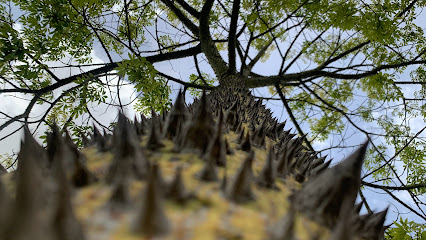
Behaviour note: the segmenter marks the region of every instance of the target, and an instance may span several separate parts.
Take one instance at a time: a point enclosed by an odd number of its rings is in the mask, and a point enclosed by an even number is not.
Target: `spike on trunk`
[[[119,179],[127,177],[140,179],[144,179],[148,175],[149,163],[141,149],[138,139],[134,131],[132,131],[127,118],[122,114],[119,118],[117,125],[114,129],[114,156],[106,177],[107,182],[111,183]]]
[[[212,115],[210,110],[205,92],[203,94],[197,105],[197,108],[195,109],[191,120],[187,122],[185,127],[183,136],[181,142],[181,150],[191,151],[195,151],[202,155],[206,153],[211,138],[214,134],[213,121]]]
[[[232,201],[238,203],[242,203],[256,199],[252,191],[252,183],[254,179],[252,168],[252,163],[254,159],[254,152],[251,150],[247,157],[234,177],[227,187],[225,193],[226,197]]]
[[[251,150],[251,143],[249,131],[247,131],[247,132],[239,147],[239,149],[243,151],[250,152]]]
[[[271,235],[271,240],[294,240],[295,218],[295,210],[293,206],[291,205],[289,209],[287,214],[278,222],[272,227],[270,235]]]
[[[147,184],[143,192],[141,205],[137,213],[137,215],[132,225],[133,232],[146,236],[151,237],[164,235],[168,233],[171,228],[170,223],[165,214],[164,209],[162,195],[163,195],[161,182],[159,180],[159,167],[157,164],[153,164],[150,172]]]
[[[270,146],[268,151],[268,155],[264,166],[256,180],[257,185],[258,185],[265,188],[277,190],[278,189],[275,183],[276,173],[276,169],[274,165],[273,154],[273,150],[272,146]]]
[[[170,139],[174,139],[182,134],[183,128],[185,123],[188,119],[189,117],[189,113],[185,105],[184,98],[182,91],[180,90],[173,106],[170,112],[167,117],[165,125],[165,129],[164,134],[166,138]]]
[[[85,240],[82,228],[75,215],[74,214],[71,199],[71,186],[66,174],[64,167],[64,158],[66,153],[65,149],[66,146],[56,125],[52,129],[53,141],[56,145],[52,161],[52,169],[54,172],[54,178],[56,178],[57,199],[52,222],[54,235],[56,239],[70,240],[79,239]]]
[[[158,132],[157,125],[155,122],[154,116],[153,118],[152,116],[151,123],[151,127],[147,143],[146,147],[150,150],[154,151],[160,148],[164,147],[164,144],[160,141]]]
[[[337,165],[331,168],[326,170],[316,177],[305,184],[303,188],[292,197],[298,210],[301,211],[309,216],[313,219],[331,227],[335,225],[338,216],[344,200],[346,198],[350,199],[352,205],[354,204],[361,182],[360,178],[362,165],[367,147],[367,143],[365,143],[347,158]]]
[[[182,204],[186,202],[191,196],[191,194],[186,191],[182,177],[182,167],[180,166],[178,167],[177,167],[175,175],[173,179],[170,183],[167,188],[166,195],[165,193],[166,198],[170,199]]]

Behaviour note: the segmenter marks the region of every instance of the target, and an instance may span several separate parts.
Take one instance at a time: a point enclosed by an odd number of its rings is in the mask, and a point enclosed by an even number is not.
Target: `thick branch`
[[[402,191],[405,190],[411,190],[415,189],[426,188],[426,183],[416,184],[411,185],[407,186],[400,186],[402,187],[394,186],[386,186],[378,185],[370,183],[363,181],[362,180],[362,184],[366,186],[378,189],[380,189],[385,190],[383,189],[392,190]]]
[[[236,45],[236,32],[238,20],[240,5],[240,0],[236,0],[234,1],[233,2],[233,6],[231,19],[229,35],[228,40],[228,52],[229,66],[229,70],[231,73],[235,73],[236,69],[236,55],[235,51]]]
[[[191,6],[184,0],[175,0],[177,1],[179,5],[181,5],[183,9],[189,13],[194,17],[198,19],[199,19],[200,15],[200,12],[199,12]]]
[[[334,72],[330,72],[317,69],[318,68],[297,73],[293,73],[273,76],[267,77],[256,77],[247,79],[246,82],[247,86],[252,88],[269,86],[274,85],[277,83],[281,84],[285,84],[289,82],[299,81],[307,78],[314,77],[328,77],[336,79],[361,79],[367,77],[372,76],[384,70],[390,69],[394,69],[410,65],[425,64],[426,60],[420,60],[416,61],[411,61],[394,64],[389,64],[381,65],[369,71],[363,73],[355,74],[343,74]]]
[[[273,42],[275,38],[272,38],[266,45],[261,48],[257,54],[253,59],[243,70],[243,74],[244,76],[249,75],[249,74],[254,66],[261,58],[266,52],[267,50]]]
[[[195,36],[198,36],[199,32],[199,30],[197,26],[190,20],[186,17],[184,13],[178,8],[169,0],[161,0],[177,17]]]
[[[58,82],[47,87],[36,90],[24,89],[0,89],[0,93],[11,92],[29,93],[38,94],[43,94],[52,91],[68,84],[74,81],[78,78],[86,78],[92,76],[97,76],[106,72],[112,71],[117,67],[120,62],[110,63],[106,64],[102,67],[97,68],[83,73],[71,76],[67,78],[63,79]],[[150,56],[145,57],[148,62],[152,63],[159,62],[167,60],[177,59],[186,57],[194,55],[201,52],[201,48],[199,44],[197,46],[183,50]]]
[[[206,0],[201,13],[200,22],[200,34],[199,32],[202,53],[204,53],[219,80],[221,80],[224,75],[228,73],[228,67],[227,65],[220,55],[218,50],[214,43],[210,34],[209,24],[209,20],[210,12],[213,6],[214,0]]]

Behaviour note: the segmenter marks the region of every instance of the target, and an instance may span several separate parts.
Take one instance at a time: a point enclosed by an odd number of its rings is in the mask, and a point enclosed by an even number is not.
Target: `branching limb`
[[[74,5],[71,0],[68,0],[68,2],[77,13],[82,16],[84,20],[91,29],[96,36],[101,45],[105,52],[108,58],[111,63],[113,62],[112,58],[107,48],[99,34],[92,24],[88,19],[84,9],[83,8],[83,12],[80,12]]]
[[[385,163],[385,164],[389,166],[390,170],[398,181],[401,186],[405,187],[405,185],[396,171],[390,164],[383,155],[378,148],[375,143],[371,138],[369,133],[355,124],[352,120],[348,115],[346,115],[344,111],[328,103],[318,96],[318,94],[313,91],[307,86],[303,82],[303,86],[313,95],[324,104],[334,109],[342,114],[348,121],[351,125],[361,132],[365,134],[369,142],[377,153]],[[422,210],[418,204],[418,200],[416,196],[415,196],[410,192],[411,197],[418,207],[421,212]]]
[[[347,50],[346,51],[339,54],[335,57],[331,58],[323,63],[318,67],[318,69],[322,69],[331,63],[332,63],[356,51],[369,44],[372,41],[366,41],[353,47]]]
[[[390,160],[385,161],[385,163],[369,173],[365,175],[362,179],[364,179],[369,176],[373,174],[381,169],[387,165],[388,165],[405,149],[411,144],[411,142],[415,140],[426,128],[426,127],[424,127],[419,131],[412,137],[411,138],[405,145],[394,154],[394,156],[389,159]]]
[[[246,81],[247,86],[251,88],[262,87],[273,85],[277,83],[281,84],[285,84],[289,82],[299,81],[307,78],[314,77],[329,77],[335,79],[351,79],[356,80],[375,75],[376,74],[382,71],[392,69],[399,69],[397,68],[413,65],[426,64],[426,60],[418,60],[416,61],[412,61],[404,62],[393,64],[387,64],[381,65],[370,70],[362,73],[350,74],[345,74],[320,70],[316,68],[311,70],[304,71],[297,73],[292,73],[286,74],[267,77],[257,77],[251,78]]]
[[[288,20],[293,17],[294,17],[295,13],[301,9],[309,0],[305,0],[302,4],[297,7],[294,11],[287,15],[288,16],[281,21],[274,25],[270,27],[265,31],[253,37],[255,39],[259,38],[269,33],[274,30],[280,26]]]
[[[85,108],[91,119],[93,119],[93,121],[94,121],[100,126],[105,129],[107,129],[111,131],[112,130],[108,127],[104,125],[95,118],[97,117],[93,116],[93,115],[87,107],[87,105]]]
[[[279,75],[281,75],[285,73],[284,69],[285,63],[292,49],[298,38],[299,38],[302,33],[308,26],[306,23],[296,35],[291,42],[289,46],[288,46],[283,58],[282,57],[281,67],[280,65]]]

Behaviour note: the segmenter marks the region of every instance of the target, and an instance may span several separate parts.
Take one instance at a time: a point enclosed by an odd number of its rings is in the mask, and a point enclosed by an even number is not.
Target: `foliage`
[[[201,73],[201,76],[195,74],[191,74],[189,77],[189,81],[192,83],[193,83],[201,85],[213,86],[213,83],[215,83],[216,79],[206,73]],[[194,97],[201,97],[202,92],[200,89],[191,88],[189,91],[190,95]]]
[[[6,169],[11,170],[16,169],[17,165],[17,164],[15,160],[15,156],[14,156],[11,154],[5,153],[0,155],[0,162],[3,166]]]
[[[386,234],[385,237],[386,240],[389,239],[411,240],[412,239],[426,239],[426,225],[422,224],[415,223],[415,222],[400,218],[398,222],[394,222],[395,226],[395,227],[389,229]]]
[[[119,64],[119,65],[116,69],[119,76],[128,75],[128,81],[134,84],[134,87],[137,92],[141,92],[143,96],[139,97],[135,107],[137,111],[141,112],[144,114],[150,114],[152,109],[157,112],[160,111],[169,111],[171,102],[169,95],[171,92],[170,86],[167,85],[167,81],[163,78],[157,76],[157,72],[151,63],[147,62],[143,57],[139,58],[133,55],[129,54],[129,59]]]

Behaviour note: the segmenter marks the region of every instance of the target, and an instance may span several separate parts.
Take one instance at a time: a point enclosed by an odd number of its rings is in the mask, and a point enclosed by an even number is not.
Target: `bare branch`
[[[369,205],[366,200],[366,199],[361,190],[360,188],[359,192],[360,198],[361,198],[363,203],[364,203],[364,205],[366,208],[368,213],[372,213],[372,211]]]
[[[193,57],[194,59],[194,63],[198,74],[200,79],[201,79],[206,86],[208,86],[208,84],[204,78],[200,69],[199,66],[197,58],[197,55],[194,55]]]
[[[402,201],[402,200],[395,196],[392,192],[387,189],[381,189],[383,190],[388,194],[395,200],[402,205],[414,213],[418,216],[425,220],[426,220],[426,216],[423,215],[418,212],[411,207],[407,204]]]
[[[392,157],[384,163],[384,164],[377,168],[373,171],[365,175],[362,179],[364,179],[369,176],[373,174],[381,169],[387,165],[389,165],[391,161],[395,159],[399,154],[411,144],[411,142],[415,140],[426,128],[426,127],[424,127],[419,131],[412,137],[411,138],[404,146],[395,153],[393,157]]]
[[[347,50],[341,53],[335,57],[328,60],[321,64],[318,68],[318,69],[322,69],[326,66],[348,55],[349,54],[358,50],[370,43],[372,41],[366,41],[362,43],[355,46],[350,49]]]
[[[277,84],[276,83],[275,87],[290,117],[290,118],[298,131],[300,136],[305,136],[304,132],[303,131],[299,125],[295,117],[292,112],[291,108],[290,108],[286,99],[284,95],[281,90],[280,86]],[[308,147],[311,151],[315,151],[310,143],[306,137],[304,137],[303,140]]]

